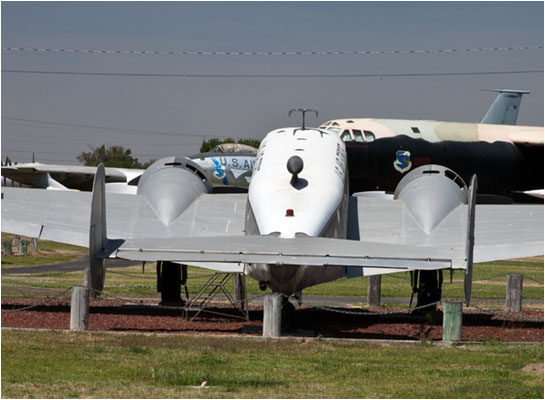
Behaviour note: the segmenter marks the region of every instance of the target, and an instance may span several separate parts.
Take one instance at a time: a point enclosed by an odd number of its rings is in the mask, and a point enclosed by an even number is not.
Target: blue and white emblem
[[[412,164],[411,160],[410,159],[411,155],[409,151],[408,151],[401,150],[396,152],[396,159],[395,159],[393,164],[395,169],[400,172],[403,173],[407,171],[411,168]]]
[[[214,164],[214,170],[215,168],[214,176],[218,179],[222,181],[224,185],[227,185],[228,183],[225,170],[223,166],[221,164],[216,158],[212,157],[211,159]]]

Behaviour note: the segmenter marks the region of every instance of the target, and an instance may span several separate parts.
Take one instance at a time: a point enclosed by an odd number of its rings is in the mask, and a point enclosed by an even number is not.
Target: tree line
[[[90,152],[82,152],[75,158],[85,166],[96,166],[102,163],[107,167],[147,169],[155,160],[153,159],[143,163],[139,162],[138,158],[133,157],[131,150],[122,146],[116,145],[109,146],[103,145],[98,147],[90,146]],[[200,153],[205,153],[210,151],[218,145],[226,143],[235,143],[242,144],[258,148],[261,141],[254,139],[241,139],[237,141],[231,138],[221,139],[217,138],[213,138],[208,140],[203,140],[200,149]]]

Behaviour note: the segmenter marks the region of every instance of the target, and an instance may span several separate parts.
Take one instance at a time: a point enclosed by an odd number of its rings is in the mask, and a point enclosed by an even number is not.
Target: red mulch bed
[[[176,333],[199,333],[219,335],[261,335],[263,313],[260,307],[250,305],[250,321],[202,313],[194,321],[187,321],[183,316],[181,310],[159,309],[144,305],[125,304],[118,300],[91,300],[89,320],[89,331],[110,331]],[[385,315],[376,314],[366,315],[357,315],[345,314],[307,307],[302,307],[297,309],[297,329],[293,332],[285,332],[285,336],[296,335],[344,338],[403,340],[442,340],[442,313],[438,311],[433,322],[423,316],[403,314]],[[543,342],[544,336],[543,310],[525,310],[521,312],[508,314],[497,310],[493,314],[465,308],[463,317],[462,340],[469,341],[495,340],[505,342]],[[8,312],[27,305],[40,304],[46,299],[36,298],[3,296],[2,301],[2,327],[57,329],[69,329],[70,319],[70,299],[54,299],[33,309],[13,312]],[[236,314],[235,310],[218,304],[210,310]],[[354,311],[354,309],[336,308],[337,311]],[[391,311],[395,310],[381,308],[372,311]]]

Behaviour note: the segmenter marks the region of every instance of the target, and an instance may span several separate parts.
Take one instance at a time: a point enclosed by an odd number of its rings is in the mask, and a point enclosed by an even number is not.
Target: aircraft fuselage
[[[346,153],[344,144],[337,135],[316,129],[285,128],[270,132],[262,142],[258,153],[248,194],[245,228],[245,235],[274,235],[283,238],[291,238],[299,236],[345,238],[347,230],[348,180]],[[309,286],[337,279],[345,274],[345,267],[313,267],[292,265],[248,264],[248,272],[254,279],[266,283],[273,291],[290,294]],[[302,170],[294,176],[287,168],[288,160],[293,157],[298,161],[302,161]]]
[[[541,188],[543,184],[543,146],[525,146],[503,141],[491,142],[480,141],[472,142],[444,141],[434,143],[421,139],[416,139],[403,135],[379,139],[371,142],[346,141],[346,146],[350,176],[350,189],[352,193],[372,190],[393,191],[401,179],[409,172],[422,165],[431,164],[443,165],[453,170],[463,178],[465,182],[469,182],[473,174],[477,174],[479,181],[479,192],[483,194],[491,194],[507,196],[514,192]]]

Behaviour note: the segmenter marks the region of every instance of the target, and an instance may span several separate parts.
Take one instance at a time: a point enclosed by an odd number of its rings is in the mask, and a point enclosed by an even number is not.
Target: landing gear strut
[[[411,283],[413,291],[413,295],[417,293],[417,301],[416,308],[440,301],[441,300],[442,294],[443,272],[440,270],[436,271],[420,270],[411,271]],[[436,310],[436,303],[427,307],[422,308],[416,311],[423,313],[434,311]],[[412,302],[412,296],[411,298],[411,304]]]
[[[187,278],[187,266],[166,261],[157,261],[157,289],[161,294],[161,305],[174,306],[182,306],[186,303],[181,297],[181,287],[186,284]]]

